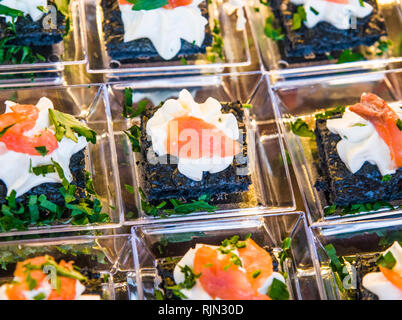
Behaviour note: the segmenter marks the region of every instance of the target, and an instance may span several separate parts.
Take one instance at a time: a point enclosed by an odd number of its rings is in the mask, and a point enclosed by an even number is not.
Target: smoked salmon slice
[[[273,273],[272,259],[269,253],[258,245],[250,238],[245,241],[246,246],[243,248],[237,248],[239,257],[242,262],[242,266],[238,266],[232,262],[230,254],[220,254],[217,249],[204,245],[197,250],[194,259],[194,272],[197,274],[201,273],[199,280],[203,288],[213,299],[218,298],[226,300],[271,300],[266,294],[261,294],[258,290]]]
[[[29,285],[27,281],[28,274],[31,279],[36,280],[36,285],[34,289],[38,289],[41,285],[43,281],[48,281],[47,275],[43,271],[30,268],[30,266],[41,266],[50,260],[55,260],[49,256],[40,256],[20,262],[18,262],[13,276],[20,278],[18,282],[6,285],[6,294],[10,300],[26,300],[24,293],[24,291],[30,291]],[[51,290],[48,300],[74,300],[76,297],[76,279],[60,276],[56,276],[59,280],[59,289],[55,288]],[[69,270],[73,270],[73,262],[68,263],[61,259],[59,266],[63,267]]]
[[[247,274],[248,279],[252,286],[256,290],[262,286],[267,278],[272,275],[273,271],[272,259],[270,254],[265,250],[258,245],[251,239],[246,239],[246,247],[238,249],[239,255],[242,261]],[[259,276],[254,277],[255,272],[259,272]]]
[[[402,290],[402,275],[399,274],[399,273],[381,266],[380,265],[380,270],[388,281],[389,281],[394,285],[401,290]]]
[[[367,93],[362,95],[360,103],[358,103],[350,107],[350,111],[354,112],[372,123],[379,135],[389,147],[392,159],[397,167],[402,167],[402,132],[398,127],[396,122],[400,119],[397,113],[390,107],[387,104],[384,100],[372,93]]]
[[[225,133],[218,129],[213,125],[201,119],[189,116],[182,116],[170,120],[168,124],[168,131],[166,145],[166,149],[169,154],[183,158],[193,159],[206,158],[211,158],[215,156],[223,158],[224,157],[234,156],[240,152],[240,144],[226,135]]]
[[[60,286],[61,290],[57,291],[58,290],[52,290],[48,298],[48,300],[74,300],[76,296],[76,282],[77,280],[65,277],[59,277],[60,281]]]
[[[219,298],[225,300],[270,300],[267,295],[259,293],[252,285],[249,280],[247,275],[239,269],[239,267],[231,263],[231,258],[229,255],[225,255],[223,259],[219,259],[217,250],[207,246],[203,246],[197,250],[194,259],[194,272],[197,274],[201,273],[199,280],[204,290],[214,299]]]
[[[24,280],[17,283],[11,285],[7,285],[6,290],[7,297],[11,300],[26,300],[26,298],[22,291],[29,291],[29,287],[26,281],[27,274],[26,273],[26,265],[39,266],[46,262],[46,260],[44,256],[38,257],[26,260],[22,262],[18,262],[14,274],[14,276]],[[38,270],[30,270],[30,277],[35,280],[37,284],[34,289],[37,289],[42,281],[47,277],[42,271]]]
[[[42,155],[36,148],[41,147],[45,147],[48,154],[52,153],[59,146],[56,137],[51,131],[45,130],[40,131],[35,135],[29,136],[24,133],[34,128],[39,115],[39,111],[37,107],[33,105],[20,105],[18,104],[10,107],[11,112],[0,115],[0,131],[6,130],[2,137],[0,137],[0,142],[3,142],[6,146],[8,150],[20,153],[24,153],[36,156]]]

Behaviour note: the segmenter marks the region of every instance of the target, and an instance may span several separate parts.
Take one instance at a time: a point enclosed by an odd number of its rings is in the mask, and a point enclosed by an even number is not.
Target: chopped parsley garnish
[[[275,278],[274,278],[272,283],[270,287],[268,288],[267,295],[273,300],[289,300],[290,296],[288,289],[286,284],[279,280]]]
[[[48,9],[43,6],[37,6],[37,9],[44,13],[48,13],[50,11]]]
[[[12,44],[12,42],[16,37],[17,33],[15,23],[15,19],[24,15],[21,11],[9,8],[3,5],[0,5],[0,14],[12,17],[13,21],[11,22],[7,22],[7,27],[3,31],[6,36],[1,39],[0,44],[0,64],[5,64],[10,63],[14,64],[31,63],[35,63],[39,61],[46,61],[46,59],[41,55],[37,53],[34,53],[31,47]]]
[[[53,109],[49,109],[49,117],[51,122],[55,127],[56,131],[55,135],[57,140],[61,141],[64,136],[69,139],[75,142],[78,142],[76,135],[85,137],[87,141],[96,144],[96,132],[90,129],[85,125],[83,124],[72,115],[61,112]]]
[[[56,172],[54,165],[41,165],[43,166],[39,166],[31,168],[32,174],[33,172],[36,176],[40,176],[40,175],[44,176],[49,173],[53,173]]]
[[[360,53],[353,52],[352,50],[348,49],[347,49],[343,51],[339,57],[337,62],[336,63],[338,64],[352,62],[361,61],[365,60],[364,56]]]
[[[184,65],[188,65],[188,64],[187,60],[183,57],[180,59],[182,64]]]
[[[393,177],[389,174],[385,175],[384,175],[381,180],[381,181],[386,182],[390,181],[392,178]]]
[[[354,214],[364,212],[377,211],[384,208],[388,208],[388,209],[392,210],[396,209],[391,204],[385,201],[380,200],[372,203],[363,203],[351,204],[347,206],[337,206],[336,204],[332,204],[332,205],[325,208],[324,211],[324,215],[326,216],[330,216],[336,214],[340,214],[338,215],[343,216],[349,214]]]
[[[14,189],[6,199],[8,205],[2,204],[0,212],[0,231],[5,232],[13,229],[22,230],[26,230],[28,226],[33,225],[40,226],[49,225],[62,219],[64,224],[70,222],[74,225],[81,225],[91,223],[109,222],[110,218],[107,213],[102,213],[102,205],[93,190],[86,190],[87,192],[83,194],[77,190],[77,186],[68,182],[64,175],[62,167],[52,159],[53,166],[52,170],[50,165],[45,168],[35,169],[39,175],[47,171],[52,171],[57,173],[62,181],[62,186],[59,190],[63,197],[64,203],[63,205],[55,203],[48,199],[45,194],[37,195],[30,195],[28,198],[28,204],[24,206],[19,202],[16,201],[16,193]],[[86,174],[86,186],[94,185],[88,174]]]
[[[251,237],[251,234],[247,234],[244,241],[240,241],[240,237],[237,235],[235,235],[230,238],[223,240],[219,249],[223,254],[226,249],[226,253],[233,250],[246,247],[246,243],[245,241]]]
[[[124,91],[124,95],[125,101],[123,107],[123,111],[122,116],[125,118],[134,118],[142,114],[145,110],[148,103],[147,100],[141,100],[138,104],[136,109],[134,109],[133,104],[133,89],[131,88],[125,88]]]
[[[361,123],[360,123],[356,123],[351,126],[353,127],[364,127],[368,125]]]
[[[44,300],[46,297],[45,293],[42,292],[38,294],[39,295],[34,296],[34,300]]]
[[[54,0],[52,1],[56,4],[58,11],[59,11],[65,16],[67,17],[69,14],[69,5],[71,0]]]
[[[183,203],[179,200],[175,199],[168,200],[173,207],[172,209],[166,209],[167,202],[163,201],[159,204],[155,206],[149,203],[146,199],[145,194],[141,188],[138,189],[141,199],[141,206],[143,211],[147,214],[153,216],[159,216],[164,217],[167,215],[177,214],[181,215],[204,211],[209,212],[215,212],[217,209],[217,207],[208,203],[210,200],[210,196],[206,194],[202,195],[196,200],[192,200],[192,202],[187,203]],[[130,193],[134,192],[129,185],[125,185],[126,190]]]
[[[12,126],[16,125],[14,124],[16,123],[12,124],[4,128],[0,131],[0,138],[6,133],[8,129],[10,129]]]
[[[297,30],[301,28],[302,24],[302,22],[307,20],[307,16],[305,11],[304,6],[298,6],[297,8],[297,12],[294,13],[292,19],[292,30]]]
[[[154,289],[154,293],[156,301],[157,300],[164,300],[164,297],[162,292],[158,289]]]
[[[390,40],[379,40],[376,47],[377,51],[376,55],[378,56],[382,56],[383,55],[387,52],[388,52],[390,46],[392,46],[392,41]]]
[[[315,15],[319,15],[319,12],[317,10],[310,6],[309,8],[311,12],[312,11]]]
[[[277,28],[274,27],[275,21],[273,15],[272,15],[267,18],[266,19],[264,29],[264,34],[269,38],[270,38],[275,41],[282,40],[283,40],[285,36],[284,35],[282,32],[282,28],[279,27]]]
[[[134,125],[124,132],[127,136],[132,146],[132,151],[135,152],[139,152],[141,151],[140,144],[140,140],[141,132],[140,128],[136,125]]]
[[[292,241],[291,238],[288,237],[283,240],[280,253],[279,254],[280,264],[281,272],[287,279],[287,275],[284,268],[284,263],[287,258],[291,257],[290,249]]]
[[[148,103],[147,100],[143,100],[138,103],[136,109],[134,109],[133,104],[133,88],[125,88],[124,93],[125,101],[123,107],[123,111],[122,116],[127,119],[134,118],[141,115],[145,110]],[[127,136],[132,146],[132,152],[141,152],[140,145],[140,141],[141,131],[138,125],[133,125],[124,132]]]
[[[132,10],[134,11],[147,10],[152,10],[157,9],[169,4],[168,0],[151,0],[153,1],[145,0],[128,0],[126,1],[133,4]]]
[[[252,277],[255,279],[256,278],[261,274],[261,270],[257,270],[252,273]]]
[[[127,184],[124,185],[126,190],[131,194],[134,194],[134,188],[131,186]]]
[[[233,251],[237,249],[245,248],[246,246],[246,240],[251,237],[251,234],[248,234],[245,239],[244,241],[240,241],[240,237],[237,235],[235,235],[230,238],[226,239],[221,242],[221,246],[217,250],[222,254],[227,254],[231,257],[230,262],[227,266],[223,267],[225,271],[229,269],[231,265],[235,265],[241,267],[242,267],[242,263],[240,258]]]
[[[382,255],[377,259],[376,264],[379,266],[392,270],[396,263],[396,260],[392,253],[389,251],[384,255]]]
[[[254,106],[252,104],[242,104],[242,108],[250,109]]]
[[[221,35],[220,36],[221,31],[219,21],[216,19],[214,19],[214,26],[212,30],[213,41],[211,47],[207,48],[208,51],[207,56],[207,60],[210,62],[214,63],[216,62],[218,58],[223,61],[224,60],[223,47],[223,39]]]
[[[336,115],[341,115],[345,112],[346,108],[346,106],[340,106],[327,110],[323,113],[319,113],[314,115],[315,117],[315,119],[327,119],[332,117]]]
[[[8,16],[14,18],[20,17],[24,16],[24,13],[22,11],[5,6],[0,4],[0,15],[3,15]]]
[[[359,3],[361,7],[362,7],[366,6],[364,5],[364,1],[363,0],[359,0]]]
[[[400,119],[399,118],[396,122],[396,124],[399,130],[402,131],[402,120]]]
[[[24,267],[27,272],[31,271],[32,270],[42,270],[46,267],[51,267],[55,269],[58,276],[61,276],[81,281],[85,281],[88,279],[79,272],[73,269],[73,270],[68,269],[58,264],[54,260],[49,257],[51,256],[46,255],[45,258],[45,262],[40,265],[33,265],[29,263],[25,264]]]
[[[174,214],[188,214],[190,213],[203,211],[210,212],[215,212],[217,208],[217,207],[208,203],[210,201],[210,197],[206,195],[201,195],[198,199],[188,203],[182,203],[181,201],[174,199],[170,199],[171,204],[173,204],[174,208],[172,209],[166,209],[163,211],[169,215]]]
[[[341,292],[344,292],[343,281],[348,274],[349,273],[344,273],[345,267],[345,262],[343,258],[337,256],[335,247],[331,244],[329,244],[324,247],[330,259],[330,266],[333,272],[335,279],[335,281],[338,287]]]
[[[191,268],[187,265],[183,266],[185,267],[179,265],[179,267],[182,273],[184,273],[184,277],[185,277],[183,282],[173,286],[167,287],[167,289],[172,290],[173,294],[174,294],[179,297],[182,298],[186,299],[187,297],[179,291],[185,289],[189,289],[193,288],[196,284],[197,279],[201,277],[201,273],[197,274],[195,274]]]
[[[25,279],[28,286],[28,288],[30,291],[34,290],[37,286],[37,281],[33,278],[31,277],[30,270],[28,269],[24,271],[26,274],[26,279]]]
[[[304,121],[302,119],[298,118],[296,121],[291,123],[291,129],[293,133],[299,136],[304,137],[314,138],[315,136],[314,132],[310,129],[309,128],[308,124]]]
[[[49,152],[46,147],[47,146],[37,146],[39,147],[35,147],[35,148],[38,152],[40,155],[45,156],[49,153]]]

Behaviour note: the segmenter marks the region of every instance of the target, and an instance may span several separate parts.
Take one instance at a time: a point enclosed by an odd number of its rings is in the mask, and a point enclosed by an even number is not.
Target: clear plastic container
[[[132,228],[135,276],[130,287],[130,296],[140,300],[151,300],[155,299],[154,289],[158,287],[161,279],[157,271],[158,262],[167,257],[181,257],[197,243],[205,243],[217,245],[226,238],[237,235],[241,238],[251,233],[251,238],[264,248],[272,251],[274,255],[279,253],[283,240],[287,237],[291,237],[291,257],[285,260],[284,267],[288,274],[287,284],[291,295],[291,299],[298,300],[323,298],[324,292],[320,282],[316,278],[316,271],[318,267],[316,254],[313,249],[311,234],[307,226],[303,213],[296,212],[285,214],[264,214],[260,216],[203,221],[194,222],[190,224],[186,223],[167,224],[159,226],[136,226]]]
[[[221,31],[220,33],[223,38],[223,47],[224,61],[209,62],[206,54],[200,54],[194,59],[187,59],[185,65],[181,60],[176,61],[147,62],[131,64],[123,64],[118,61],[114,61],[108,56],[105,44],[102,26],[103,20],[103,11],[100,4],[100,0],[88,0],[86,1],[81,1],[82,13],[81,20],[84,30],[84,36],[88,61],[88,65],[87,69],[89,73],[104,73],[108,77],[153,76],[159,76],[201,73],[222,72],[223,69],[229,67],[243,67],[251,64],[250,50],[248,44],[248,36],[246,30],[241,31],[237,31],[236,26],[237,19],[236,14],[230,16],[226,14],[221,5],[222,1],[214,0],[208,1],[209,15],[209,20],[212,31],[214,25],[214,19],[218,20],[220,25]]]
[[[11,79],[16,75],[27,74],[33,74],[28,76],[28,79],[36,76],[34,74],[44,73],[49,75],[45,75],[42,77],[55,77],[51,73],[63,71],[65,65],[85,64],[86,60],[83,47],[82,38],[82,31],[79,19],[80,15],[79,8],[79,0],[72,0],[70,3],[70,31],[67,36],[65,36],[61,42],[53,45],[47,57],[45,56],[47,62],[43,62],[31,64],[8,64],[0,65],[0,75],[3,79],[7,77]],[[20,82],[24,82],[24,78],[22,78]],[[19,78],[15,78],[14,80],[19,80]]]
[[[129,300],[127,279],[132,279],[127,275],[133,272],[133,259],[131,246],[130,235],[116,235],[112,236],[81,236],[38,239],[34,240],[25,240],[0,242],[0,286],[13,280],[13,274],[17,262],[43,255],[50,255],[58,262],[63,259],[67,262],[74,261],[74,265],[80,267],[82,272],[91,279],[89,283],[83,283],[86,287],[84,294],[92,295],[104,300]]]
[[[318,157],[315,139],[297,136],[292,132],[291,124],[299,118],[308,123],[310,129],[315,129],[315,121],[314,114],[342,105],[348,105],[358,103],[363,92],[371,92],[379,96],[389,103],[401,103],[402,99],[401,85],[402,77],[401,70],[393,72],[380,72],[362,75],[349,75],[317,79],[289,81],[273,84],[273,95],[276,107],[279,114],[279,122],[288,147],[296,175],[309,217],[310,223],[337,223],[346,221],[379,218],[390,216],[397,216],[401,214],[402,210],[381,209],[377,211],[364,212],[342,216],[338,215],[324,216],[324,209],[331,204],[326,201],[324,195],[320,194],[314,186],[319,176],[317,171]],[[402,200],[391,203],[396,207],[401,204]]]
[[[269,16],[273,15],[270,7],[265,5],[260,4],[260,0],[249,0],[247,10],[257,41],[264,66],[275,78],[284,79],[294,78],[308,76],[322,76],[332,73],[355,72],[365,72],[382,70],[400,67],[402,60],[400,49],[402,42],[400,31],[402,28],[402,10],[399,0],[379,0],[377,3],[384,18],[387,31],[387,40],[392,41],[392,46],[383,54],[378,56],[379,51],[374,44],[372,47],[363,46],[359,47],[359,52],[364,56],[365,60],[360,61],[337,64],[337,60],[324,59],[319,61],[307,57],[304,62],[289,62],[282,54],[282,41],[274,41],[266,36],[264,32],[265,21]]]
[[[83,225],[72,225],[64,220],[49,226],[31,227],[26,230],[16,230],[0,233],[0,236],[34,234],[90,230],[120,227],[122,211],[121,199],[118,175],[117,160],[115,151],[109,107],[105,96],[106,92],[105,86],[91,85],[82,85],[84,86],[37,87],[26,89],[6,89],[0,91],[0,113],[4,113],[6,100],[12,100],[22,104],[36,104],[41,97],[47,97],[52,101],[56,110],[71,114],[83,121],[93,130],[97,133],[97,141],[95,145],[89,143],[85,152],[86,158],[85,169],[91,173],[95,190],[103,206],[101,210],[110,216],[110,223]]]
[[[259,75],[239,76],[216,76],[163,79],[114,84],[109,87],[109,93],[112,116],[122,190],[126,225],[144,223],[185,220],[190,219],[208,219],[218,217],[249,215],[255,215],[262,211],[279,212],[295,210],[295,201],[287,163],[282,140],[279,134],[265,78]],[[136,164],[140,155],[132,152],[130,142],[124,131],[134,124],[139,124],[140,119],[136,118],[129,120],[124,119],[121,114],[124,101],[124,90],[127,86],[134,89],[133,95],[134,105],[145,98],[153,107],[169,98],[177,98],[180,91],[185,88],[195,97],[196,102],[204,102],[209,96],[223,102],[230,102],[240,100],[244,103],[250,103],[254,107],[245,110],[249,112],[248,121],[248,148],[250,153],[249,166],[254,169],[252,175],[252,185],[243,197],[241,202],[228,204],[218,205],[218,210],[213,213],[199,212],[186,215],[171,215],[164,218],[149,216],[142,210],[140,196],[138,189],[138,176],[142,174]],[[125,185],[133,186],[134,190],[134,195],[125,189]]]
[[[331,300],[346,299],[357,299],[355,288],[360,286],[359,278],[365,275],[360,270],[360,268],[348,268],[349,276],[344,279],[340,287],[336,282],[335,275],[331,269],[329,257],[324,247],[330,244],[334,246],[337,255],[352,261],[353,266],[353,260],[357,257],[365,259],[375,258],[378,254],[383,252],[392,245],[395,240],[401,242],[402,238],[402,220],[384,219],[382,220],[346,223],[336,225],[318,226],[313,226],[312,231],[314,235],[316,248],[321,270],[319,279],[321,279],[325,292],[326,298]]]
[[[63,85],[63,77],[62,72],[48,72],[44,73],[40,72],[38,73],[27,73],[4,75],[0,75],[0,88],[21,87],[46,86],[59,85]]]

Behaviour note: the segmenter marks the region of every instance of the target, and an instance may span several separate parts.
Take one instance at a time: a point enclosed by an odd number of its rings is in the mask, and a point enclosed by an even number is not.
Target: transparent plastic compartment
[[[228,15],[222,8],[222,0],[214,0],[208,1],[209,15],[209,22],[212,31],[214,24],[214,19],[219,21],[221,31],[220,34],[223,38],[223,47],[224,61],[210,62],[207,58],[207,54],[198,54],[195,59],[186,59],[186,63],[180,60],[176,61],[145,62],[141,63],[126,64],[111,60],[107,53],[102,26],[103,20],[103,11],[100,4],[100,0],[82,0],[81,3],[82,10],[81,23],[84,29],[84,36],[88,62],[87,69],[89,73],[104,73],[108,77],[155,76],[163,76],[175,74],[190,74],[208,72],[222,72],[223,69],[229,67],[242,67],[250,65],[251,61],[250,52],[248,45],[248,36],[246,30],[240,31],[236,31],[236,25],[237,19],[236,14]]]
[[[83,283],[86,287],[84,294],[97,295],[103,300],[129,300],[127,276],[133,272],[133,259],[131,246],[130,235],[114,235],[110,236],[81,236],[65,237],[30,240],[25,240],[0,242],[0,286],[11,281],[13,277],[14,270],[17,262],[24,261],[29,258],[46,255],[50,255],[58,262],[63,259],[67,262],[74,261],[74,265],[80,268],[91,279],[89,283]]]
[[[251,215],[258,214],[261,210],[273,212],[291,211],[295,209],[295,202],[287,164],[283,147],[283,142],[279,134],[272,107],[265,78],[258,75],[252,76],[218,76],[177,78],[170,80],[140,81],[125,83],[114,84],[109,87],[109,94],[113,123],[123,200],[126,225],[192,219],[208,219],[216,217]],[[141,208],[141,202],[138,190],[138,175],[142,175],[136,163],[138,155],[132,152],[130,142],[124,131],[134,124],[139,125],[140,119],[136,118],[129,120],[124,119],[121,114],[124,101],[124,89],[130,87],[134,89],[133,94],[134,106],[143,99],[147,99],[149,103],[155,106],[169,98],[177,98],[180,91],[187,88],[197,102],[204,102],[208,97],[212,97],[222,102],[233,102],[238,100],[254,105],[249,111],[249,123],[248,133],[249,143],[248,148],[255,156],[249,158],[250,168],[254,168],[252,175],[252,185],[247,193],[243,194],[241,202],[218,205],[218,210],[213,213],[199,212],[183,215],[173,215],[163,218],[147,215]],[[134,196],[126,189],[125,185],[134,186]]]
[[[353,75],[333,77],[318,79],[290,81],[273,84],[273,97],[279,116],[279,121],[292,161],[297,180],[309,215],[310,223],[337,223],[346,221],[379,218],[390,216],[398,217],[402,213],[401,209],[396,208],[401,205],[402,200],[390,202],[394,205],[395,210],[383,208],[376,211],[361,212],[355,214],[324,216],[324,209],[331,204],[326,201],[324,195],[319,193],[314,186],[318,177],[317,167],[318,161],[317,146],[314,139],[297,136],[292,132],[291,124],[300,118],[308,124],[310,129],[314,130],[315,126],[314,114],[339,106],[354,104],[360,101],[361,94],[365,92],[371,92],[382,98],[389,103],[402,103],[402,93],[401,89],[402,73],[400,69],[394,72],[380,72],[362,75]]]
[[[28,74],[26,73],[33,74],[27,77],[31,78],[35,78],[35,74],[44,73],[61,72],[64,68],[64,66],[69,65],[84,64],[86,61],[82,40],[82,27],[79,20],[80,15],[79,0],[72,0],[70,4],[70,31],[68,35],[64,37],[62,41],[59,43],[52,45],[45,62],[42,62],[30,64],[8,64],[0,65],[0,75],[4,78],[8,77],[12,79],[15,75]]]
[[[36,104],[41,97],[47,97],[52,101],[55,109],[75,116],[97,133],[97,141],[95,145],[89,143],[85,151],[85,169],[90,172],[93,179],[94,187],[98,198],[102,203],[102,211],[110,216],[110,223],[79,225],[73,225],[67,221],[61,221],[48,226],[31,226],[26,230],[13,230],[0,233],[0,237],[11,235],[35,234],[89,230],[111,228],[120,226],[121,220],[121,200],[116,158],[109,107],[105,98],[106,90],[104,86],[92,85],[74,86],[47,87],[23,89],[6,89],[0,91],[0,114],[4,113],[6,100],[12,100],[21,104]]]
[[[334,274],[330,266],[330,259],[324,247],[329,244],[333,245],[336,251],[337,256],[345,257],[349,260],[354,259],[359,256],[365,259],[375,258],[392,245],[394,241],[402,242],[402,220],[382,219],[375,221],[370,221],[346,223],[336,225],[318,226],[313,226],[312,231],[315,239],[315,243],[321,271],[319,279],[321,280],[325,291],[326,298],[330,300],[348,300],[356,298],[356,292],[354,289],[360,285],[356,276],[360,277],[364,276],[360,270],[356,272],[352,262],[352,268],[349,268],[349,276],[342,281],[342,286],[343,290],[337,285]]]
[[[365,60],[360,61],[336,64],[337,60],[331,60],[327,59],[321,60],[315,60],[307,59],[303,62],[289,62],[286,57],[282,56],[281,49],[282,45],[281,41],[276,42],[269,38],[264,33],[265,20],[272,14],[272,9],[268,6],[260,4],[260,0],[249,0],[247,11],[249,17],[256,37],[264,67],[268,71],[277,78],[284,79],[294,78],[308,76],[321,76],[332,73],[372,71],[385,70],[391,68],[399,68],[402,61],[400,49],[402,43],[402,39],[400,31],[402,28],[402,8],[399,0],[378,0],[377,3],[384,18],[388,36],[385,38],[392,41],[392,45],[387,52],[380,56],[377,55],[377,51],[374,45],[370,47],[365,46],[361,46],[357,49],[364,56]]]
[[[285,260],[284,267],[289,276],[287,282],[291,298],[295,300],[318,299],[323,296],[322,288],[318,288],[321,284],[316,278],[317,260],[312,248],[311,235],[304,218],[304,214],[296,212],[287,214],[264,214],[260,216],[203,221],[194,222],[190,225],[185,223],[167,224],[159,226],[133,226],[132,231],[132,238],[134,257],[134,264],[136,272],[133,276],[132,284],[129,288],[131,296],[139,300],[155,300],[154,289],[159,287],[161,279],[156,269],[160,260],[169,257],[181,257],[197,243],[203,243],[217,245],[223,240],[234,235],[239,235],[241,239],[251,232],[251,238],[264,248],[272,251],[274,255],[279,253],[283,240],[287,237],[291,237],[291,257]]]

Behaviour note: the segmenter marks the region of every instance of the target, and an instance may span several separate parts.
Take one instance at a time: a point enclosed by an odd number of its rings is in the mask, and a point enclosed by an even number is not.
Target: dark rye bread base
[[[382,36],[387,34],[384,20],[379,11],[376,0],[364,0],[368,3],[373,6],[373,13],[362,19],[358,18],[356,22],[356,29],[341,30],[326,22],[320,22],[313,28],[309,29],[303,23],[300,29],[296,30],[292,30],[292,19],[293,15],[297,10],[298,5],[292,4],[290,0],[272,0],[271,4],[275,17],[279,22],[285,35],[284,44],[284,53],[287,58],[299,58],[314,54],[318,56],[328,54],[336,55],[337,52],[347,49],[352,49],[362,45],[369,46],[373,45]]]
[[[160,281],[159,289],[161,289],[165,300],[180,300],[180,298],[175,295],[172,290],[167,288],[178,284],[174,280],[174,270],[177,264],[178,264],[182,257],[176,257],[174,258],[167,258],[169,259],[163,258],[158,260],[157,265],[157,270]],[[273,251],[267,250],[271,254],[273,267],[273,271],[278,273],[279,269],[278,266],[278,262],[272,252]]]
[[[57,10],[57,29],[53,29],[45,30],[43,27],[43,21],[47,15],[46,14],[38,21],[34,22],[30,16],[20,17],[17,19],[15,25],[17,34],[15,39],[8,42],[10,44],[33,47],[35,48],[39,47],[48,46],[61,42],[63,40],[63,36],[66,30],[66,19],[64,15]],[[5,17],[0,17],[0,39],[10,36],[5,29],[7,26]],[[57,6],[50,0],[49,5]]]
[[[45,255],[51,255],[59,264],[61,260],[68,261],[74,261],[74,266],[78,267],[80,273],[88,279],[87,281],[80,281],[86,288],[83,294],[98,295],[102,297],[104,291],[102,284],[104,284],[101,273],[96,270],[95,262],[93,256],[73,250],[70,251],[70,247],[65,249],[61,247],[59,252],[48,250],[44,246],[42,255],[37,250],[32,250],[30,254],[27,255],[25,259],[29,259]],[[0,286],[9,283],[12,278],[17,265],[16,263],[6,264],[5,269],[0,270]],[[18,261],[24,261],[22,258]],[[11,250],[10,253],[14,253]],[[19,253],[23,250],[22,248]]]
[[[112,60],[116,60],[122,63],[160,62],[165,60],[161,58],[150,40],[146,38],[144,38],[128,42],[124,42],[124,27],[118,2],[117,0],[102,0],[101,4],[103,11],[104,18],[103,27],[104,37],[108,54]],[[201,47],[199,47],[182,39],[181,42],[181,49],[177,55],[171,60],[180,60],[181,58],[190,59],[196,55],[202,53],[202,54],[206,53],[206,48],[212,45],[212,34],[208,23],[205,29],[205,38]],[[208,7],[208,3],[206,0],[200,4],[202,15],[209,21]]]
[[[378,296],[370,291],[363,287],[362,282],[363,277],[367,274],[373,272],[380,272],[379,268],[376,264],[376,261],[379,255],[357,255],[354,265],[356,269],[356,285],[355,300],[379,300]]]
[[[62,186],[61,183],[45,183],[40,185],[33,188],[21,196],[16,199],[16,203],[21,203],[28,206],[29,196],[34,195],[39,196],[43,194],[46,195],[47,199],[52,202],[60,206],[64,206],[64,198],[59,190]],[[77,189],[76,194],[77,197],[85,197],[85,158],[84,149],[74,154],[71,158],[69,167],[71,171],[73,178],[72,184],[77,185]],[[6,203],[7,190],[6,186],[2,180],[0,180],[0,206]]]
[[[329,205],[334,204],[341,206],[360,203],[370,203],[382,200],[385,201],[402,200],[402,168],[399,168],[396,173],[392,175],[390,181],[382,181],[382,176],[377,167],[367,162],[354,174],[350,172],[339,156],[337,150],[337,143],[341,140],[341,136],[331,133],[327,128],[325,119],[317,119],[315,132],[319,158],[318,171],[320,178],[315,185],[318,191],[322,191]]]
[[[149,202],[155,202],[159,203],[163,200],[178,199],[185,201],[196,199],[201,195],[208,194],[212,196],[211,203],[232,203],[241,202],[241,193],[247,191],[251,182],[251,175],[238,175],[236,171],[247,166],[247,163],[238,163],[235,157],[231,165],[223,171],[212,174],[205,172],[201,181],[195,181],[188,178],[179,172],[173,156],[167,155],[167,162],[152,164],[146,160],[148,152],[154,154],[152,147],[152,141],[148,140],[146,132],[146,126],[147,122],[159,108],[148,108],[143,114],[141,118],[141,156],[142,160],[138,161],[139,176],[140,184]],[[246,132],[246,127],[244,123],[244,112],[239,102],[222,104],[222,109],[224,113],[233,113],[238,121],[239,128],[245,136]],[[243,157],[247,158],[247,143],[243,144]]]

